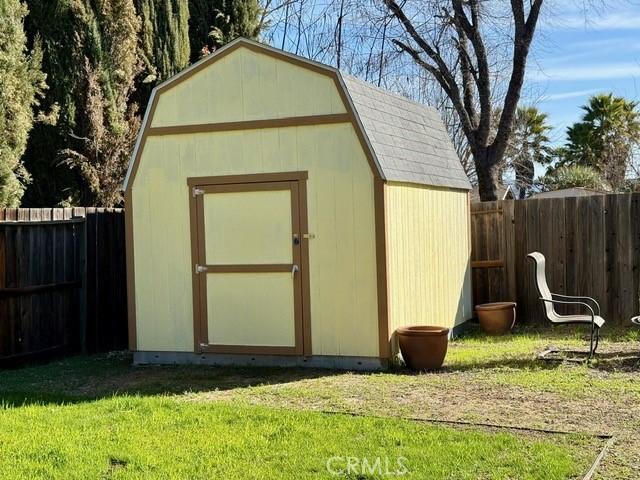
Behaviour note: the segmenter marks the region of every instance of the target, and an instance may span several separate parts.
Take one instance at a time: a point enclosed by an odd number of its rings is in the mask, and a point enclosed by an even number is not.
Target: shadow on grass
[[[468,327],[455,339],[460,340],[474,339],[498,343],[521,340],[522,338],[537,339],[551,341],[589,341],[590,325],[560,324],[516,324],[511,334],[499,336],[489,336],[482,331],[477,321],[470,321]],[[610,342],[640,342],[640,328],[634,327],[630,324],[623,324],[605,325],[601,330],[601,339]]]
[[[107,355],[77,356],[43,365],[0,371],[0,406],[13,407],[34,404],[71,404],[118,396],[155,396],[227,390],[254,386],[283,384],[344,373],[330,370],[293,368],[263,368],[259,367],[241,368],[194,365],[163,365],[133,366],[130,353],[115,352]]]
[[[32,404],[65,404],[82,402],[122,395],[152,396],[229,390],[254,386],[283,384],[344,374],[340,371],[300,368],[219,367],[194,365],[133,366],[131,355],[122,351],[105,355],[77,356],[51,362],[47,364],[0,371],[0,404],[11,407]],[[499,337],[487,337],[475,327],[453,343],[442,373],[506,369],[526,371],[550,371],[567,366],[569,362],[540,360],[537,355],[554,344],[560,348],[588,350],[588,337],[583,329],[568,328],[540,329],[518,327],[511,335]],[[595,359],[585,366],[594,371],[640,371],[640,343],[623,332],[611,336],[604,332],[604,342]],[[417,373],[397,368],[389,373],[409,376]]]
[[[486,336],[476,324],[466,331],[464,335],[457,338],[454,344],[463,351],[471,351],[467,358],[459,358],[450,368],[451,370],[490,369],[503,367],[518,368],[554,368],[558,366],[558,361],[567,360],[587,363],[591,331],[583,326],[561,325],[546,328],[526,326],[518,326],[512,333],[501,336]],[[590,368],[610,371],[627,370],[640,371],[640,340],[637,329],[623,328],[616,326],[603,329],[600,346],[595,357],[587,364]],[[537,357],[544,351],[550,348],[568,352],[563,356],[547,361]],[[478,353],[485,349],[485,354]],[[486,354],[487,349],[490,353]]]

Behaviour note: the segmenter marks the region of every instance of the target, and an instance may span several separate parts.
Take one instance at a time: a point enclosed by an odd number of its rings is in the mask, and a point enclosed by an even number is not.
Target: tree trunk
[[[481,201],[493,201],[498,200],[498,187],[500,184],[500,170],[498,160],[488,147],[487,149],[478,149],[474,154],[474,159],[478,181],[479,193]]]

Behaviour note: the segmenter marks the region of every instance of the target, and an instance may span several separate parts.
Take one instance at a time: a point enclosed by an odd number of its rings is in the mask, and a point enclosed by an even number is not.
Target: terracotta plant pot
[[[516,302],[497,302],[495,303],[480,304],[475,307],[482,330],[489,335],[502,335],[511,331],[515,322],[516,314],[515,308]]]
[[[396,331],[402,356],[407,366],[412,369],[417,370],[434,370],[439,369],[442,365],[447,351],[449,328],[434,326],[409,326],[407,327],[400,327]]]

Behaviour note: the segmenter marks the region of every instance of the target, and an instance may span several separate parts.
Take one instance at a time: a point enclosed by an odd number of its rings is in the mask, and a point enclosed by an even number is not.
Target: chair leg
[[[592,358],[595,352],[594,345],[595,326],[592,324],[591,328],[590,345],[590,349],[588,359],[589,360]],[[597,345],[596,343],[596,347],[597,349]]]
[[[595,354],[599,344],[599,336],[600,328],[598,327],[597,326],[595,334],[596,336],[595,341],[595,345],[593,351],[594,356]]]

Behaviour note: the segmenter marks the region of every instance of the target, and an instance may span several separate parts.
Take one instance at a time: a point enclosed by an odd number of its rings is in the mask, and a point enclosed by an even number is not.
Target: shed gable
[[[183,75],[188,78],[160,90],[157,106],[153,115],[151,127],[155,127],[275,119],[282,118],[346,113],[346,109],[333,78],[329,75],[285,61],[269,54],[266,50],[259,51],[248,48],[244,43],[224,55],[219,55],[201,69],[195,68],[191,75],[188,69]]]

